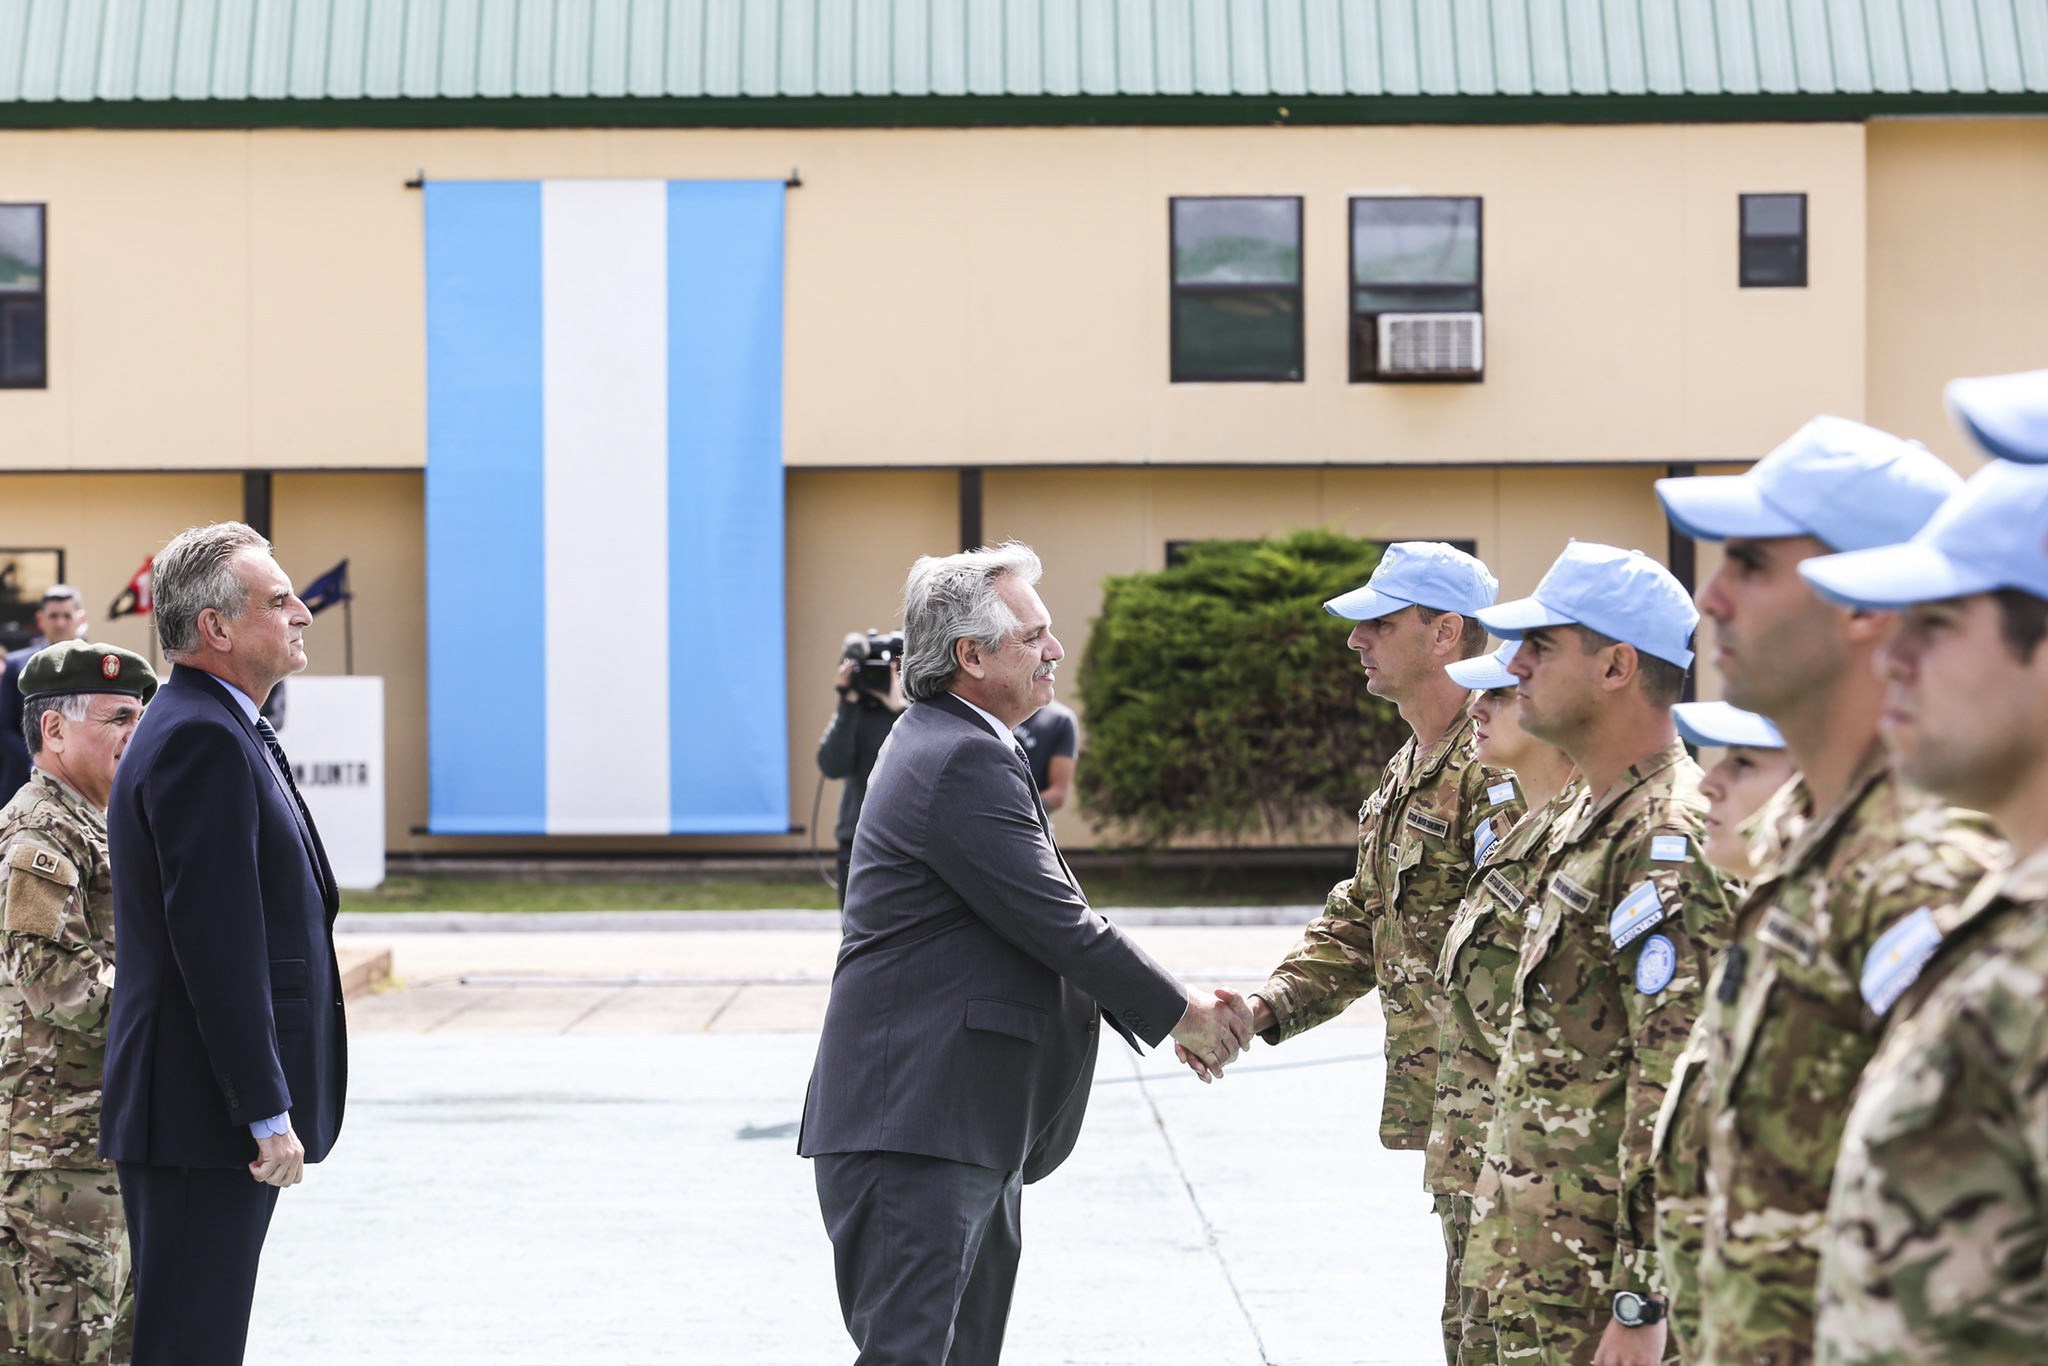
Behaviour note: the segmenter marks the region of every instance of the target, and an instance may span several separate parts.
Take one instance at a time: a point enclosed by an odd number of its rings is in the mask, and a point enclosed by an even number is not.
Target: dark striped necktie
[[[291,766],[275,730],[268,719],[259,715],[256,721],[256,728],[281,773],[286,784],[298,807],[302,820],[309,831],[313,829],[312,817],[295,783]]]

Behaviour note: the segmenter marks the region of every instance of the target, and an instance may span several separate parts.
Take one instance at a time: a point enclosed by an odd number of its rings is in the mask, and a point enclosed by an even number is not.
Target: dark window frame
[[[1742,289],[1807,288],[1809,283],[1810,202],[1807,192],[1756,192],[1738,194],[1738,285]],[[1748,229],[1747,205],[1751,199],[1796,199],[1799,203],[1800,231],[1796,234],[1751,234]],[[1751,278],[1750,247],[1792,246],[1797,247],[1798,277],[1796,281]]]
[[[1305,200],[1303,195],[1216,194],[1170,196],[1167,259],[1170,302],[1168,343],[1170,383],[1303,383],[1306,377],[1305,330]],[[1174,243],[1179,203],[1220,200],[1265,200],[1291,202],[1295,207],[1296,231],[1296,279],[1290,290],[1294,297],[1294,350],[1296,365],[1292,372],[1218,374],[1183,368],[1178,343],[1181,302],[1186,295],[1216,295],[1289,292],[1290,287],[1264,283],[1223,283],[1181,284],[1177,277]]]
[[[46,390],[49,386],[48,341],[49,313],[48,307],[49,263],[48,206],[46,202],[0,201],[0,208],[16,209],[27,208],[35,210],[40,253],[39,286],[34,292],[0,292],[0,355],[5,355],[8,315],[28,304],[39,314],[39,353],[34,378],[8,378],[5,365],[0,365],[0,390]]]
[[[1382,312],[1475,312],[1485,317],[1485,218],[1484,195],[1426,194],[1393,195],[1350,195],[1346,209],[1347,264],[1346,269],[1346,314],[1348,321],[1348,371],[1351,384],[1432,384],[1436,383],[1473,384],[1484,383],[1484,366],[1473,375],[1382,375],[1377,372],[1377,320]],[[1428,306],[1360,313],[1356,298],[1362,286],[1357,277],[1357,207],[1360,203],[1414,200],[1470,201],[1476,209],[1477,256],[1472,284],[1395,285],[1381,288],[1411,289],[1421,296],[1433,290],[1443,293],[1471,291],[1477,294],[1476,308],[1433,308]]]

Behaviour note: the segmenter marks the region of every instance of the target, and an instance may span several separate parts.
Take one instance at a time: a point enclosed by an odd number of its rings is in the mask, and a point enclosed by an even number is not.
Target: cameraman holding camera
[[[835,681],[840,703],[819,744],[816,761],[824,778],[845,779],[835,831],[838,898],[843,908],[854,836],[870,774],[884,741],[906,704],[901,685],[902,632],[885,635],[871,631],[848,634]]]

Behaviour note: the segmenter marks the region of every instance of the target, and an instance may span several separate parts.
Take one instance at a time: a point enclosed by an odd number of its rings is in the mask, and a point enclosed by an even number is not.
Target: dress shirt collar
[[[1022,749],[1010,728],[1005,726],[996,716],[954,691],[951,695],[975,712],[1001,740],[1020,753]]]
[[[253,725],[259,717],[260,710],[256,702],[238,687],[217,675],[209,675],[225,688],[241,708],[249,722]]]

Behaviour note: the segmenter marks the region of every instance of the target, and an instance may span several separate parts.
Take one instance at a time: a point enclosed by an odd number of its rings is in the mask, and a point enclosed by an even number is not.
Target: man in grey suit
[[[1193,993],[1090,907],[1057,849],[1013,728],[1050,700],[1062,649],[1035,589],[1041,562],[1027,546],[1015,544],[917,561],[906,584],[903,687],[911,702],[880,754],[855,837],[837,966],[798,1146],[812,1159],[845,1322],[859,1350],[856,1366],[982,1366],[999,1360],[1020,1249],[1020,1187],[1050,1174],[1074,1147],[1088,1098],[1103,1017],[1135,1048],[1174,1038],[1199,1060],[1204,1081],[1218,1074],[1249,1041],[1249,1010],[1234,992]]]

